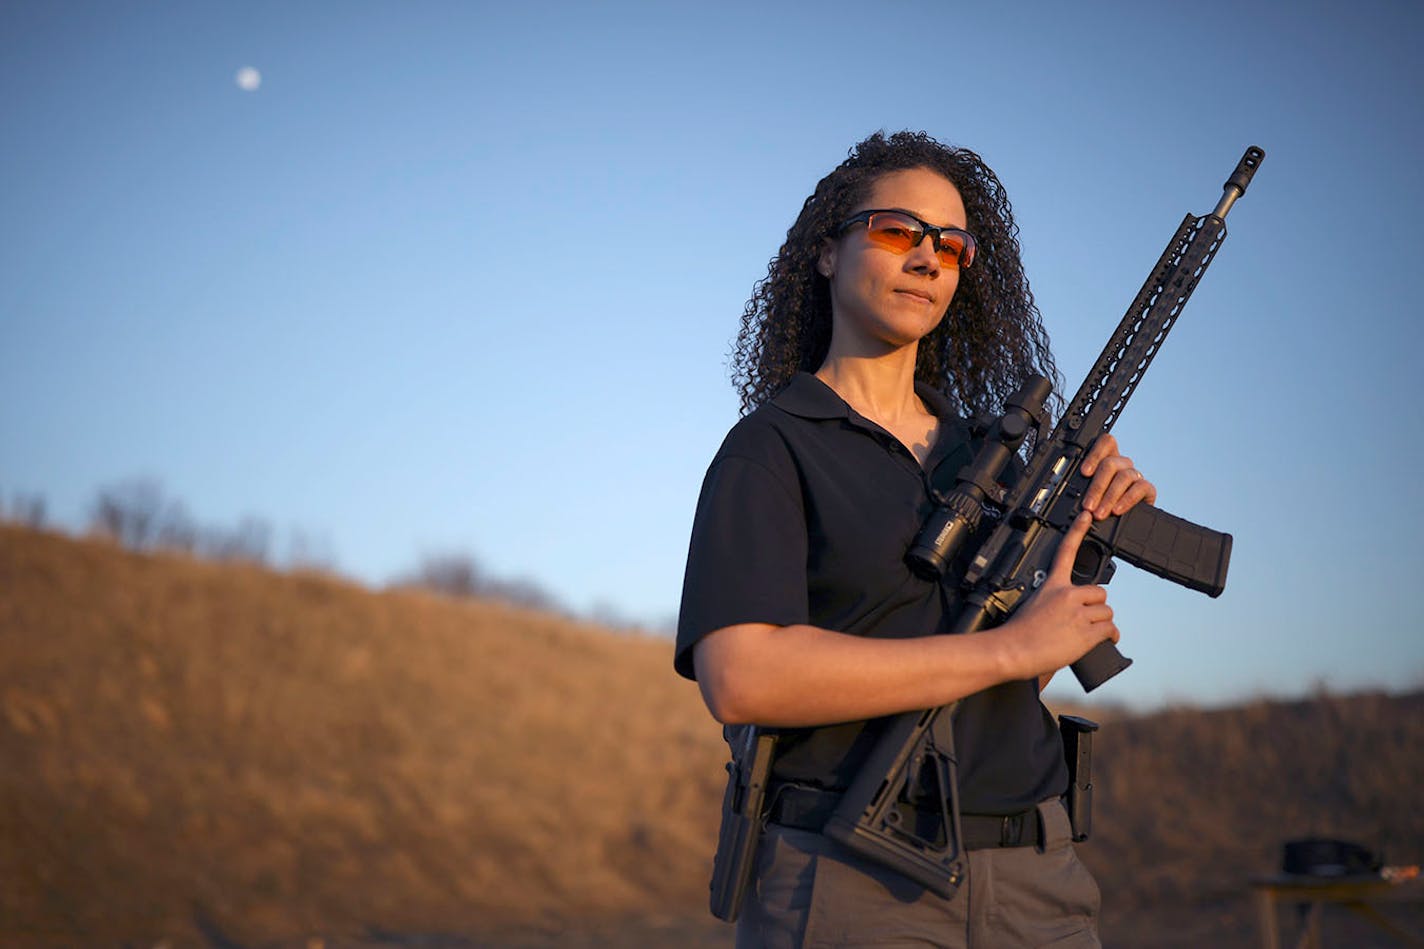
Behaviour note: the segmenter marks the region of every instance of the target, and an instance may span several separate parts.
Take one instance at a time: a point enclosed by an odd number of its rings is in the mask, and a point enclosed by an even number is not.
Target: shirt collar
[[[812,373],[799,370],[785,389],[770,401],[777,407],[792,414],[809,419],[859,418],[842,398],[832,389]],[[958,417],[947,399],[942,393],[925,383],[916,381],[915,392],[933,413],[942,420],[957,421]]]
[[[851,409],[832,389],[812,373],[800,371],[793,376],[790,382],[771,402],[779,408],[794,415],[810,419],[849,418]]]

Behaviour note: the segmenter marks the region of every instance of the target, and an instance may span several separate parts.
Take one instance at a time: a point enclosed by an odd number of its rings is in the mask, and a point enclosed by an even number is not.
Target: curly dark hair
[[[997,176],[975,152],[942,144],[924,133],[903,131],[888,136],[879,131],[852,148],[847,159],[818,183],[746,305],[731,361],[732,377],[744,414],[779,394],[797,371],[815,371],[827,355],[831,334],[830,284],[815,267],[824,242],[867,196],[876,180],[889,172],[923,167],[943,175],[960,193],[967,215],[967,228],[976,238],[977,252],[973,265],[960,273],[958,287],[944,319],[919,344],[915,378],[941,391],[966,417],[995,409],[1031,374],[1045,375],[1061,391],[1061,381],[1024,270],[1010,203]]]

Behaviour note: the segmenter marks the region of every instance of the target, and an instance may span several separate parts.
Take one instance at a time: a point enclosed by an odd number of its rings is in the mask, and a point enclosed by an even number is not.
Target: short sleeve
[[[779,474],[759,461],[735,455],[717,458],[707,473],[695,514],[680,607],[674,665],[679,674],[693,679],[692,647],[707,633],[730,625],[753,622],[786,625],[808,622],[806,521],[797,480]]]

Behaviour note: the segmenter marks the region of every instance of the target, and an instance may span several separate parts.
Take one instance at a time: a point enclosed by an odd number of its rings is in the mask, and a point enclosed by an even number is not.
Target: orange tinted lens
[[[945,233],[940,236],[937,248],[937,252],[942,265],[950,269],[959,269],[966,242],[963,235],[955,233]]]
[[[923,238],[923,232],[914,220],[903,215],[891,212],[873,214],[868,221],[868,237],[874,243],[899,253],[907,252]]]

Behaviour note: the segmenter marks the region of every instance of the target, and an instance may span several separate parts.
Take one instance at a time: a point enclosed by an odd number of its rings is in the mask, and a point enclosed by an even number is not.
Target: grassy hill
[[[672,675],[670,644],[501,605],[414,592],[374,592],[330,577],[127,552],[106,544],[0,525],[0,945],[353,946],[730,945],[730,931],[708,917],[704,899],[722,784],[723,745],[693,686]],[[1081,850],[1105,889],[1104,936],[1109,945],[1255,945],[1247,880],[1277,867],[1282,840],[1320,832],[1385,847],[1392,862],[1417,863],[1424,854],[1424,814],[1414,803],[1424,770],[1424,695],[1331,697],[1207,712],[1185,709],[1113,720],[1098,736],[1096,837]],[[1346,919],[1329,918],[1325,932],[1367,938]]]

